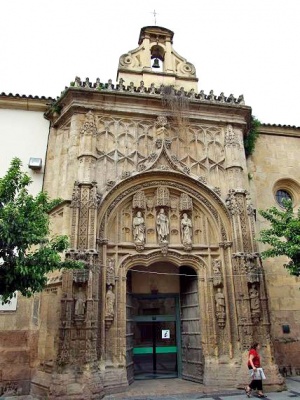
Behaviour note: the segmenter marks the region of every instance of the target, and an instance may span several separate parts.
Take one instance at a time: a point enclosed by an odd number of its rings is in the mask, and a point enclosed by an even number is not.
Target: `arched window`
[[[282,207],[284,207],[283,200],[293,200],[291,195],[290,194],[290,193],[285,190],[277,190],[276,194],[275,195],[276,200],[278,204]]]
[[[283,200],[291,200],[292,202],[293,208],[297,208],[299,207],[300,197],[300,186],[298,182],[293,179],[289,178],[283,178],[276,181],[273,187],[273,192],[274,198],[276,202],[279,206],[284,208]]]

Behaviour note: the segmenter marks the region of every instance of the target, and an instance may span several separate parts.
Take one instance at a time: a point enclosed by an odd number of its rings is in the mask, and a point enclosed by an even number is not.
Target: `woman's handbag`
[[[258,368],[254,371],[253,369],[250,370],[250,374],[253,380],[265,380],[266,378],[265,374],[264,373],[263,368]]]

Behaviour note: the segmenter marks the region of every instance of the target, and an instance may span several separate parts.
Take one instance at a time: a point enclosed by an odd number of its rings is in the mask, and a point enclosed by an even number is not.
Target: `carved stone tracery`
[[[163,186],[159,186],[156,192],[156,206],[160,207],[163,206],[168,206],[170,205],[170,201],[169,190],[167,187]]]
[[[137,208],[143,210],[146,208],[146,200],[144,191],[138,191],[133,197],[133,201],[132,205],[133,209]]]
[[[180,211],[188,211],[193,209],[193,205],[191,197],[186,193],[182,193],[180,197]]]

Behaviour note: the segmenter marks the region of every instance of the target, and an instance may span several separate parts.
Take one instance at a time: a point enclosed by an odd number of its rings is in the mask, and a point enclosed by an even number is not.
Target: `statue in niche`
[[[169,221],[164,209],[162,208],[161,208],[156,220],[157,230],[159,241],[159,242],[163,243],[167,243],[169,241],[167,240],[169,233]]]
[[[246,257],[245,261],[247,274],[247,278],[248,282],[254,284],[255,282],[259,282],[259,272],[258,268],[256,264],[256,257],[251,254],[247,254]]]
[[[75,297],[75,316],[79,317],[83,317],[85,313],[86,303],[86,297],[82,289],[82,287],[79,287],[78,292]]]
[[[115,295],[112,290],[112,285],[109,285],[107,290],[106,297],[106,302],[105,317],[108,318],[113,318],[114,316],[114,309],[115,299]]]
[[[185,245],[190,245],[192,242],[192,223],[190,217],[189,219],[187,213],[183,213],[183,217],[181,220],[181,225],[182,243]]]
[[[106,284],[109,285],[115,285],[115,261],[113,258],[109,258],[108,261],[108,263],[106,269]]]
[[[225,298],[221,288],[218,288],[217,292],[215,296],[216,306],[216,312],[225,312]]]
[[[221,285],[222,283],[221,265],[221,260],[214,260],[213,263],[213,286],[215,286],[216,287]]]
[[[139,210],[133,220],[133,232],[134,242],[138,244],[143,244],[145,241],[145,224],[144,219],[141,212]]]
[[[226,313],[225,310],[226,305],[225,304],[225,297],[223,293],[221,288],[218,288],[215,296],[216,312],[216,316],[218,325],[220,328],[224,328],[225,326]]]
[[[249,289],[250,304],[251,312],[257,314],[255,313],[259,313],[260,307],[259,295],[258,290],[257,290],[255,285],[253,284],[251,287],[250,291]]]

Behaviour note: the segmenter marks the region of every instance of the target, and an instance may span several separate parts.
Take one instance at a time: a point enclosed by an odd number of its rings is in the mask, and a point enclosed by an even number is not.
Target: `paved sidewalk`
[[[248,400],[244,391],[235,389],[221,391],[211,387],[211,388],[191,382],[186,381],[179,379],[162,379],[160,380],[136,381],[128,388],[126,392],[112,395],[105,396],[102,400],[194,400],[198,399],[215,400]],[[287,378],[286,377],[287,391],[279,392],[266,392],[267,397],[266,400],[283,400],[300,399],[300,376]],[[0,396],[0,400],[38,400],[29,395],[27,396]],[[256,400],[257,398],[254,394],[250,399]]]
[[[244,391],[235,389],[222,391],[178,379],[170,380],[135,381],[126,392],[112,395],[105,396],[103,400],[183,400],[187,399],[194,400],[198,399],[215,400],[233,400],[248,399]],[[267,399],[274,400],[283,400],[300,399],[300,376],[294,377],[286,378],[287,391],[279,392],[265,392]],[[253,395],[250,397],[254,400],[258,398],[257,396]]]

